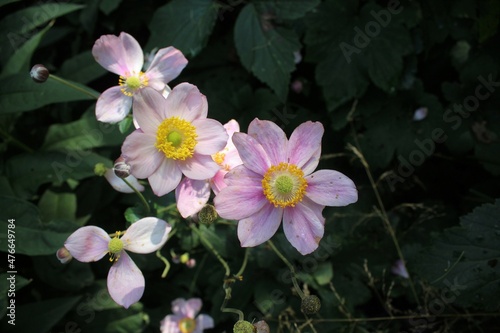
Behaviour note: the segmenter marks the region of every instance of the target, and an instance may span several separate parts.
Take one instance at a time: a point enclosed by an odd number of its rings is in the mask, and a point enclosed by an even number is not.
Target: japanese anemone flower
[[[173,47],[159,49],[146,71],[142,72],[144,61],[144,54],[138,42],[129,34],[122,32],[119,36],[111,35],[103,35],[94,44],[92,53],[96,61],[107,70],[119,75],[119,85],[110,88],[103,92],[98,99],[96,106],[96,117],[100,122],[115,123],[121,121],[130,111],[134,97],[145,87],[150,87],[158,91],[169,90],[167,83],[176,78],[188,63],[182,52]]]
[[[324,233],[324,218],[321,213],[325,206],[343,206],[356,202],[358,197],[356,188],[352,180],[340,172],[332,170],[320,170],[313,173],[319,162],[321,151],[321,140],[324,130],[321,123],[308,121],[296,128],[288,140],[282,129],[272,122],[254,119],[249,126],[248,133],[234,133],[233,141],[244,164],[231,170],[225,177],[226,186],[214,199],[215,208],[222,218],[238,220],[238,237],[243,247],[251,247],[256,246],[270,239],[276,232],[282,220],[285,235],[291,244],[303,255],[309,254],[317,248]]]
[[[182,298],[177,298],[172,303],[172,315],[167,315],[161,322],[160,327],[161,333],[201,333],[206,329],[214,328],[214,323],[213,318],[205,314],[201,314],[197,315],[201,309],[202,305],[201,299],[197,298],[193,298],[186,300]]]

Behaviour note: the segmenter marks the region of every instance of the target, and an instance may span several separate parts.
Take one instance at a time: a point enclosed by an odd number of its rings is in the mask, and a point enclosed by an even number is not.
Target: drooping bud
[[[233,328],[233,332],[236,333],[256,333],[256,329],[250,322],[242,320],[240,320],[236,322]]]
[[[35,64],[30,71],[30,75],[33,80],[37,83],[41,83],[45,82],[48,78],[50,73],[48,69],[44,66],[40,64]]]
[[[207,204],[199,211],[198,215],[199,223],[207,225],[211,225],[218,217],[218,214],[214,206],[209,204]]]
[[[130,174],[130,165],[126,164],[124,159],[121,155],[115,162],[113,169],[116,176],[123,179],[123,178],[127,178]]]
[[[270,333],[270,329],[268,324],[263,320],[262,320],[252,325],[255,327],[256,331],[256,333]]]
[[[62,248],[58,249],[57,253],[56,251],[56,256],[59,261],[63,264],[65,264],[69,262],[73,258],[68,249],[63,246]]]
[[[320,310],[321,306],[321,302],[319,298],[315,295],[310,295],[302,299],[301,307],[301,311],[306,314],[314,314],[318,312]]]

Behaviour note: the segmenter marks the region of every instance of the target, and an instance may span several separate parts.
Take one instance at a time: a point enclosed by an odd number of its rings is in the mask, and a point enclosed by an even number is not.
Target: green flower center
[[[295,165],[283,162],[279,164],[271,166],[266,172],[262,181],[263,194],[264,194],[270,203],[277,207],[285,208],[290,206],[293,207],[299,202],[300,202],[305,194],[307,186],[307,181],[305,180],[303,171]]]
[[[121,87],[121,92],[125,95],[130,97],[133,96],[134,92],[139,89],[148,86],[148,77],[143,72],[139,72],[138,76],[134,73],[132,74],[128,73],[124,76],[119,76],[119,84]]]
[[[275,181],[275,186],[276,190],[282,194],[289,194],[293,189],[294,183],[292,179],[287,175],[282,175],[278,177],[277,177]]]
[[[193,319],[188,317],[184,317],[186,318],[181,319],[178,324],[179,330],[183,333],[192,333],[196,328],[196,321]]]
[[[139,78],[133,76],[126,79],[126,85],[130,88],[134,90],[140,87],[141,83]]]
[[[192,157],[194,153],[194,149],[197,143],[196,137],[197,139],[196,128],[191,123],[178,117],[165,118],[157,129],[155,146],[159,151],[163,152],[166,158],[177,160],[185,160]]]
[[[122,251],[124,247],[123,241],[119,238],[120,232],[115,233],[117,236],[111,239],[108,244],[108,252],[110,255],[110,262],[116,262],[119,258]]]
[[[179,132],[175,131],[173,131],[167,135],[167,141],[168,141],[176,148],[178,148],[182,142],[182,136]]]

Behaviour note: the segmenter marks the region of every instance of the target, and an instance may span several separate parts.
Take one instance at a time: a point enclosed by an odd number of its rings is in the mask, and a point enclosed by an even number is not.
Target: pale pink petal
[[[109,168],[104,175],[106,179],[115,190],[122,193],[134,193],[133,189],[132,189],[125,183],[123,179],[117,176],[112,168]],[[127,181],[140,192],[144,191],[144,186],[140,184],[134,176],[130,175],[124,179]]]
[[[228,132],[229,137],[232,137],[233,134],[240,131],[240,127],[238,122],[236,120],[232,119],[223,125],[226,130],[227,134]]]
[[[182,174],[180,169],[174,160],[165,158],[162,162],[156,171],[152,175],[147,178],[153,191],[157,196],[162,196],[170,192],[176,188],[181,180]]]
[[[263,193],[261,187],[246,187],[230,186],[221,190],[218,195],[214,199],[214,204],[217,211],[220,216],[227,219],[240,220],[255,214],[268,202]]]
[[[181,170],[184,175],[189,178],[197,180],[203,180],[212,178],[220,168],[212,159],[210,155],[201,155],[195,152],[192,157],[183,161],[177,161],[177,164]]]
[[[283,216],[283,227],[285,235],[291,244],[303,255],[308,254],[316,250],[324,233],[324,219],[321,215],[321,211],[325,207],[308,200],[303,200],[294,207],[286,207]]]
[[[262,182],[263,176],[250,170],[243,165],[239,165],[234,168],[226,174],[224,181],[228,186],[249,187],[260,187],[262,192]]]
[[[208,113],[208,106],[206,98],[199,90],[196,86],[188,83],[181,83],[172,89],[166,100],[167,101],[166,108],[166,112],[163,116],[163,118],[169,118],[175,116],[190,122],[196,119],[206,118]]]
[[[227,173],[227,171],[223,170],[219,170],[210,181],[211,188],[215,195],[217,195],[223,188],[227,187],[227,185],[224,180],[224,178]]]
[[[229,166],[230,170],[239,165],[243,164],[243,162],[240,157],[238,152],[235,147],[234,149],[230,149],[225,153],[224,164],[225,166]]]
[[[157,130],[163,119],[160,115],[164,113],[164,109],[166,106],[166,100],[159,92],[151,88],[147,87],[142,89],[138,93],[134,94],[133,101],[134,119],[143,132],[147,133],[156,134]]]
[[[192,215],[197,213],[205,206],[209,199],[210,195],[210,182],[206,180],[193,180],[189,178],[185,177],[179,184],[175,189],[175,193],[178,211],[179,211],[182,217],[186,218]]]
[[[197,143],[195,147],[195,152],[205,155],[211,155],[216,153],[222,150],[226,146],[228,139],[228,135],[221,123],[215,120],[206,118],[204,119],[197,119],[192,122],[192,125],[195,126],[197,135]]]
[[[275,234],[278,229],[282,219],[283,213],[283,208],[275,207],[271,204],[267,202],[258,212],[249,217],[239,221],[237,233],[242,247],[253,247],[259,245],[268,240]]]
[[[139,73],[143,65],[144,55],[139,43],[129,34],[122,32],[118,37],[113,35],[102,35],[95,43],[92,50],[92,53],[96,61],[107,70],[119,75],[126,76],[132,73]]]
[[[318,164],[321,146],[321,141],[324,131],[323,125],[319,122],[314,122],[308,121],[298,126],[291,135],[288,145],[288,153],[289,163],[293,164],[302,169],[306,175],[314,171]]]
[[[201,299],[197,298],[192,298],[188,300],[181,298],[176,298],[172,303],[172,312],[177,315],[181,315],[189,318],[194,319],[197,313],[201,310],[202,304]]]
[[[108,274],[107,281],[108,292],[113,300],[118,304],[126,308],[139,301],[143,294],[145,285],[145,281],[142,273],[126,252],[122,251],[117,261],[113,263]]]
[[[165,85],[166,84],[176,78],[185,67],[188,62],[182,53],[182,52],[173,47],[161,48],[155,55],[154,58],[146,72],[146,74],[149,80],[149,85],[153,88],[159,91],[164,89]]]
[[[163,220],[153,217],[147,217],[139,220],[132,224],[126,231],[120,239],[123,241],[125,250],[137,253],[145,254],[146,253],[151,253],[159,249],[164,245],[168,238],[168,235],[172,228],[168,223]]]
[[[355,185],[351,179],[339,172],[332,170],[319,170],[310,175],[305,177],[308,184],[305,195],[318,204],[328,206],[344,206],[356,202],[358,198],[358,193]]]
[[[74,258],[82,262],[93,262],[102,258],[108,251],[108,245],[111,238],[109,236],[103,229],[95,226],[86,226],[78,229],[68,237],[64,244],[64,245]]]
[[[180,329],[178,324],[180,320],[184,318],[182,315],[167,315],[160,323],[160,327],[161,333],[181,333]]]
[[[214,327],[214,321],[212,317],[208,315],[204,314],[200,314],[196,319],[196,329],[191,333],[202,333],[205,329],[209,329]]]
[[[124,119],[130,111],[132,104],[132,98],[123,94],[120,86],[116,86],[108,89],[103,92],[99,97],[96,104],[96,116],[97,120],[102,122],[109,123],[116,123]]]
[[[273,122],[265,120],[260,120],[256,118],[250,123],[248,130],[248,134],[260,143],[268,155],[272,165],[277,165],[282,162],[287,162],[287,143],[288,141],[284,132],[280,127]]]
[[[165,157],[163,153],[159,152],[155,146],[156,140],[155,136],[143,133],[141,129],[137,129],[129,135],[128,135],[123,144],[121,149],[123,158],[125,159],[125,162],[131,166],[130,172],[137,178],[142,179],[150,177],[161,164]]]
[[[234,134],[232,139],[245,166],[249,169],[259,174],[264,175],[271,166],[271,162],[269,157],[260,143],[252,137],[244,133],[239,132]]]

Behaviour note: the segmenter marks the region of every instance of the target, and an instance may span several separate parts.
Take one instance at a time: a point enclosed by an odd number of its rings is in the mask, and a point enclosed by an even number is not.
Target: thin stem
[[[218,252],[212,245],[203,235],[198,228],[195,227],[193,223],[188,226],[199,236],[201,241],[206,248],[210,250],[223,266],[225,270],[225,276],[227,279],[230,275],[230,270],[229,266],[226,261],[222,258]]]
[[[52,74],[50,74],[49,77],[54,80],[78,91],[95,99],[99,99],[99,95],[97,95],[90,91],[84,89],[74,84],[59,77]]]
[[[149,215],[150,211],[150,207],[146,200],[140,191],[139,191],[129,182],[124,178],[121,178],[134,192],[140,199],[142,202],[146,210],[146,215]]]
[[[171,266],[169,262],[160,252],[160,250],[157,250],[156,252],[156,256],[165,263],[165,268],[161,275],[162,278],[164,278],[166,277]]]
[[[0,128],[0,135],[4,137],[6,142],[8,143],[9,141],[13,144],[20,148],[29,153],[33,153],[35,152],[34,150],[18,140],[7,132],[4,129]]]
[[[290,270],[292,274],[292,276],[291,276],[294,287],[301,298],[302,299],[306,298],[303,292],[299,286],[296,277],[296,273],[294,267],[282,254],[276,247],[272,241],[270,240],[267,241],[269,245],[282,261],[287,265]]]
[[[242,275],[246,267],[248,259],[249,248],[245,248],[245,253],[242,265],[238,272],[234,275],[237,277],[243,276]]]

